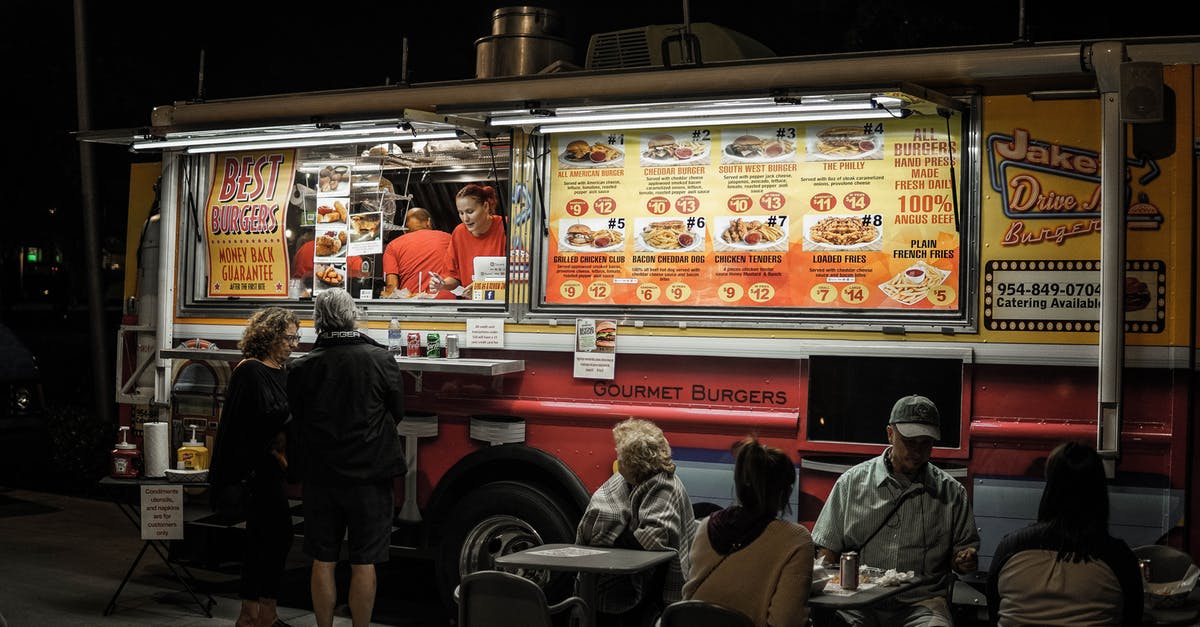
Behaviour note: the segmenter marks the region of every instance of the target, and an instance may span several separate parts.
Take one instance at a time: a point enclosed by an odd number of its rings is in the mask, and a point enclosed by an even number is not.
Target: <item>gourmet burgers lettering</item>
[[[690,386],[660,386],[641,384],[622,384],[610,382],[595,382],[593,386],[593,393],[598,398],[612,398],[626,400],[690,401],[697,402],[750,404],[763,405],[785,405],[788,401],[787,391],[781,390],[743,389],[713,387],[702,384],[694,384]]]

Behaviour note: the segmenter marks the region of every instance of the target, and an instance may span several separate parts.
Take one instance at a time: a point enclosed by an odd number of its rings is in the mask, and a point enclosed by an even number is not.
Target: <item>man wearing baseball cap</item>
[[[837,480],[813,528],[812,537],[820,558],[837,565],[841,552],[858,551],[860,565],[913,572],[916,585],[871,610],[838,612],[840,617],[850,625],[875,626],[952,626],[953,622],[947,600],[951,568],[960,573],[976,571],[979,534],[964,486],[944,471],[929,463],[934,442],[940,439],[940,415],[934,403],[922,395],[909,395],[895,401],[886,430],[889,446],[880,455],[850,468]]]

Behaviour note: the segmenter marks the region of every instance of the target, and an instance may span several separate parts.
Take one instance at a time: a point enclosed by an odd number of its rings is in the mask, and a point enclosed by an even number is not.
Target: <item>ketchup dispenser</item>
[[[141,475],[143,466],[142,455],[135,444],[127,441],[130,426],[120,426],[119,430],[121,434],[121,441],[116,443],[111,453],[111,463],[110,474],[113,478],[126,479],[136,479]]]

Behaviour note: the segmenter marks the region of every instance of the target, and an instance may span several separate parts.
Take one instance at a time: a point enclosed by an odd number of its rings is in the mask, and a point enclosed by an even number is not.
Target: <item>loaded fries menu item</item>
[[[880,237],[880,230],[868,220],[855,216],[831,216],[820,219],[808,229],[807,238],[814,243],[841,247],[852,246],[873,242]]]

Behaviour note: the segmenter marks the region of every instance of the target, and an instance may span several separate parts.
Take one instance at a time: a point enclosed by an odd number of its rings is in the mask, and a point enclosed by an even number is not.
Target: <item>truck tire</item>
[[[477,571],[495,569],[494,558],[547,543],[574,542],[575,524],[559,501],[537,485],[513,481],[500,481],[482,485],[469,492],[454,505],[445,523],[445,530],[438,547],[437,574],[444,607],[450,612],[455,612],[454,591],[462,575]],[[568,595],[574,580],[568,575],[543,571],[516,571],[542,586],[551,603]]]

